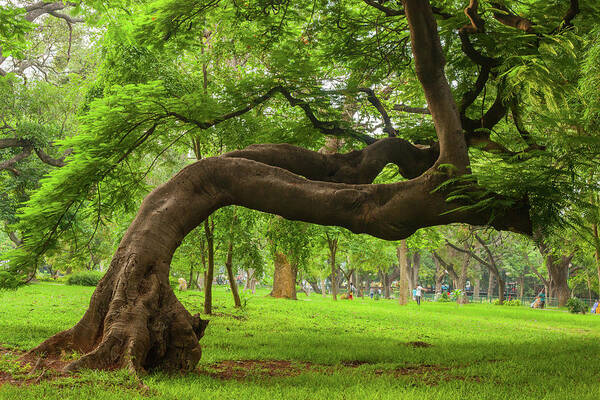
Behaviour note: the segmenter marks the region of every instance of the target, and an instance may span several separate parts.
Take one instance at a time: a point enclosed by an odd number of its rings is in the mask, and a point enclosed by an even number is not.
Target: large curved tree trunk
[[[297,268],[290,262],[285,254],[281,252],[275,252],[274,265],[275,269],[274,271],[273,288],[270,295],[277,298],[284,298],[296,300],[297,299],[296,288]]]
[[[85,354],[80,359],[71,363],[67,369],[126,367],[139,371],[156,368],[191,370],[202,356],[199,342],[207,323],[186,311],[169,286],[169,267],[173,253],[186,235],[219,208],[228,205],[238,205],[306,222],[344,227],[356,233],[367,233],[384,239],[395,240],[406,238],[422,227],[460,222],[486,226],[494,215],[493,224],[496,228],[531,233],[528,204],[524,201],[501,213],[496,209],[452,211],[465,203],[445,200],[449,189],[439,190],[440,185],[452,177],[469,172],[469,162],[466,144],[458,111],[444,72],[445,62],[435,22],[428,2],[423,0],[404,0],[404,9],[409,26],[416,73],[422,85],[439,141],[439,156],[433,165],[437,150],[418,148],[398,138],[389,138],[350,155],[326,155],[285,145],[252,146],[249,150],[201,160],[185,168],[168,182],[148,195],[122,240],[107,273],[92,295],[89,308],[77,325],[52,337],[32,351],[56,354],[69,349]],[[395,162],[408,181],[382,185],[356,184],[370,182],[388,162]],[[212,278],[209,271],[206,282],[207,301]]]

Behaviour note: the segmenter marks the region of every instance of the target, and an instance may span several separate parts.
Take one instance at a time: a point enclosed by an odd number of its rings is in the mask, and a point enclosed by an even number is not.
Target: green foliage
[[[520,300],[518,299],[513,299],[511,300],[505,300],[503,303],[503,305],[508,306],[521,306],[522,304]],[[494,305],[500,305],[500,303],[499,299],[495,299],[492,303]]]
[[[71,285],[88,286],[97,286],[97,285],[104,275],[104,273],[99,271],[83,271],[77,272],[69,276],[67,280],[67,284]]]
[[[449,293],[444,292],[443,291],[436,301],[439,302],[451,302],[452,300],[448,294]]]
[[[570,313],[579,314],[577,313],[585,314],[587,310],[587,306],[584,302],[577,298],[573,297],[574,298],[570,298],[567,302],[566,305]]]
[[[0,48],[2,48],[2,56],[4,57],[13,56],[19,58],[23,57],[23,54],[27,46],[27,42],[25,37],[26,33],[32,30],[35,25],[24,19],[25,10],[21,8],[15,8],[4,5],[0,5]]]
[[[21,280],[16,277],[16,276],[8,271],[2,270],[0,270],[0,290],[4,289],[13,290],[17,288],[22,284]]]

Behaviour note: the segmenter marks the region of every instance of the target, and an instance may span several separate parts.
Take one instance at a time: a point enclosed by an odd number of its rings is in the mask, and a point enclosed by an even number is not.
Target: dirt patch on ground
[[[29,354],[24,351],[0,347],[0,386],[6,383],[17,385],[28,385],[40,383],[42,381],[56,379],[60,377],[70,375],[63,371],[64,367],[71,361],[63,359],[66,356],[58,357],[50,357],[42,358],[36,355]]]
[[[415,348],[423,348],[432,347],[432,345],[426,342],[422,341],[414,341],[406,343],[407,346]]]
[[[308,363],[300,363],[283,360],[226,360],[219,362],[202,366],[197,370],[200,375],[208,375],[215,378],[226,380],[234,379],[237,380],[243,380],[252,377],[285,377],[296,376],[305,371],[311,369],[312,364]]]
[[[206,375],[223,380],[240,380],[275,377],[292,377],[308,371],[314,371],[329,375],[340,368],[350,368],[354,369],[364,365],[372,364],[372,362],[356,360],[343,361],[338,366],[315,364],[304,362],[293,362],[285,360],[227,360],[201,366],[196,372],[201,375]],[[389,369],[364,370],[364,374],[374,374],[378,376],[392,375],[396,378],[405,377],[413,380],[413,385],[420,385],[435,386],[441,383],[458,380],[465,381],[481,382],[482,378],[478,376],[461,376],[451,372],[457,367],[451,367],[436,365],[421,364],[405,366]]]

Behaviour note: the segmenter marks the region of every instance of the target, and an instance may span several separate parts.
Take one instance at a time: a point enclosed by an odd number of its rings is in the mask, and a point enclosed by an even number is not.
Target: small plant
[[[462,297],[462,290],[458,289],[454,289],[452,292],[452,298],[454,299],[458,299],[461,295]]]
[[[239,293],[240,302],[241,306],[241,310],[245,310],[247,306],[248,303],[252,297],[252,291],[250,290],[240,290]]]
[[[513,299],[511,300],[505,300],[503,303],[503,305],[510,306],[521,306],[522,304],[520,300],[518,299]],[[494,305],[500,305],[500,303],[499,299],[495,299],[492,303]]]
[[[375,294],[373,298],[375,300],[380,300],[381,296],[379,294]]]
[[[577,314],[578,313],[585,314],[587,307],[584,302],[577,298],[572,298],[567,301],[566,305],[570,313],[573,313]]]
[[[451,300],[447,293],[445,292],[443,292],[439,298],[436,300],[439,302],[450,302]]]
[[[101,280],[104,275],[101,271],[83,271],[81,272],[77,272],[69,276],[67,280],[68,285],[93,286],[97,286],[98,282]]]

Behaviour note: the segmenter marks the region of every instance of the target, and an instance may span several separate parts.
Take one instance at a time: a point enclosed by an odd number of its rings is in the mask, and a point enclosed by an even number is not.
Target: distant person
[[[374,289],[372,288],[371,287],[369,295],[372,300],[374,296]]]
[[[178,281],[179,285],[178,286],[178,290],[181,291],[186,291],[187,289],[187,283],[185,279],[183,278],[179,278]]]
[[[416,295],[417,291],[415,287],[412,291],[412,295],[413,301],[416,301]]]
[[[421,299],[423,291],[425,291],[425,290],[419,283],[417,287],[415,290],[416,291],[415,296],[417,303],[420,306]]]
[[[546,297],[544,291],[542,290],[538,295],[540,302],[539,308],[543,309],[545,305],[545,301]]]
[[[594,314],[597,313],[599,302],[600,301],[596,300],[592,307],[590,312],[592,313],[590,314]]]

